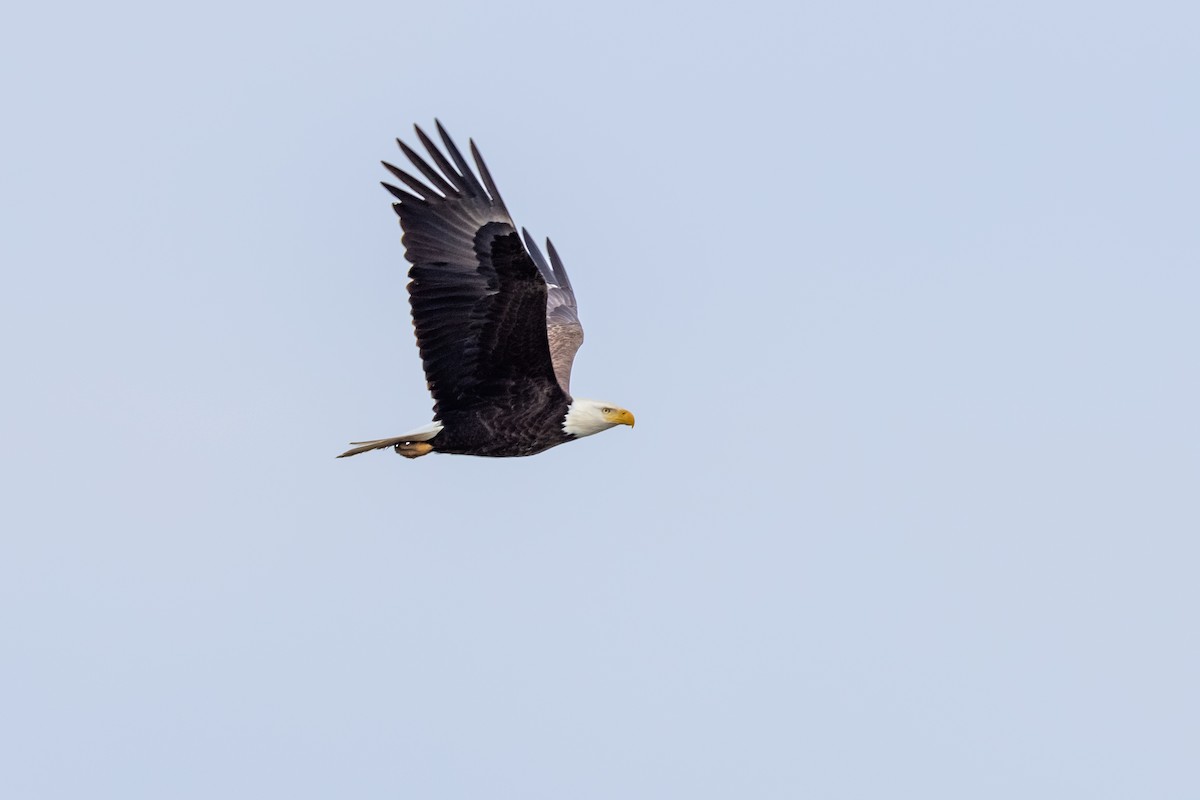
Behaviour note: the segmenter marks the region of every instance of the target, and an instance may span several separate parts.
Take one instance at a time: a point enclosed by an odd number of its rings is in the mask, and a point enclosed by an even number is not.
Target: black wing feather
[[[381,181],[381,185],[398,200],[405,202],[421,202],[421,199],[392,185]]]
[[[522,227],[521,231],[525,245],[533,260],[547,283],[554,283],[554,273],[552,268],[544,255],[531,235],[526,228]]]
[[[463,178],[455,169],[438,148],[419,126],[414,125],[414,129],[418,137],[438,168],[454,187],[455,194],[460,196],[475,197]],[[424,162],[418,156],[418,161]]]
[[[392,175],[411,189],[411,190],[424,199],[442,198],[428,186],[408,173],[384,161],[382,164]]]
[[[435,170],[415,151],[398,137],[396,141],[401,150],[414,166],[446,197],[458,196],[457,190],[447,182],[445,178]]]
[[[558,253],[551,240],[547,238],[546,243],[552,266],[555,280],[552,282],[572,293],[573,293],[573,288],[564,265]]]
[[[462,155],[439,121],[434,121],[440,136],[464,181],[470,188],[472,196],[487,198],[487,194]]]
[[[486,165],[473,140],[469,140],[469,146],[474,159],[487,190],[491,197],[492,202],[507,213],[507,210],[493,179]]]
[[[401,200],[393,206],[400,219],[407,258],[412,264],[408,286],[416,336],[438,420],[458,413],[511,407],[516,397],[560,403],[567,399],[555,378],[547,332],[547,286],[541,270],[527,252],[475,147],[471,149],[492,197],[485,191],[440,123],[437,128],[456,168],[418,127],[417,134],[445,179],[417,154],[401,143],[402,150],[419,172],[442,191],[441,196],[406,172],[389,166],[391,173],[421,197],[388,187]]]

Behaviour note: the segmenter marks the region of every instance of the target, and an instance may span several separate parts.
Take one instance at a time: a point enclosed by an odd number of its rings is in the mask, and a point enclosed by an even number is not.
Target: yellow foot
[[[395,445],[395,451],[399,454],[407,458],[417,458],[425,455],[433,451],[433,446],[427,442],[403,442]]]

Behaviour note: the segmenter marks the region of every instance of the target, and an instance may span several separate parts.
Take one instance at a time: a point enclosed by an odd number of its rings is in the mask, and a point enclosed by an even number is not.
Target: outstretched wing
[[[579,319],[575,295],[565,268],[552,242],[547,238],[546,243],[550,258],[548,262],[527,230],[522,227],[522,232],[526,246],[548,287],[546,315],[548,339],[554,371],[558,382],[564,392],[570,393],[569,383],[574,358],[584,339],[584,332]]]
[[[412,263],[408,288],[416,336],[437,418],[443,419],[447,413],[508,405],[515,396],[565,397],[555,377],[547,331],[547,285],[530,255],[526,252],[488,170],[473,142],[470,147],[482,184],[439,122],[436,127],[446,151],[445,155],[418,126],[415,131],[437,169],[399,139],[400,148],[429,184],[394,166],[383,164],[409,191],[384,183],[398,201],[393,206],[400,219],[407,259]]]

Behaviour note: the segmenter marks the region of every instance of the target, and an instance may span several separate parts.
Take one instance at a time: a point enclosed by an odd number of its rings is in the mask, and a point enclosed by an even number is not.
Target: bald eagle
[[[525,228],[519,234],[473,141],[469,145],[479,178],[439,122],[437,128],[445,153],[417,126],[413,127],[437,169],[401,140],[398,146],[426,182],[384,161],[384,166],[408,191],[383,182],[394,198],[410,268],[408,291],[418,347],[434,405],[433,423],[394,438],[357,442],[338,458],[389,447],[411,459],[433,452],[498,457],[525,456],[619,425],[634,425],[634,415],[616,404],[571,397],[569,384],[573,359],[584,338],[573,290],[559,254],[547,238],[548,261]]]

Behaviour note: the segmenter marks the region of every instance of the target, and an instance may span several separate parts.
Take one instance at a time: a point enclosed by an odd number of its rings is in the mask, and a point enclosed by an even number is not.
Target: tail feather
[[[364,442],[351,442],[352,445],[359,445],[337,456],[337,458],[343,458],[378,449],[385,449],[411,440],[405,437],[396,437],[394,438],[382,439]]]
[[[426,426],[398,437],[350,443],[357,446],[341,454],[336,458],[344,458],[373,450],[384,449],[407,443],[420,442],[427,442],[433,439],[442,429],[442,424],[436,421]],[[423,453],[428,452],[430,448],[417,448]]]

